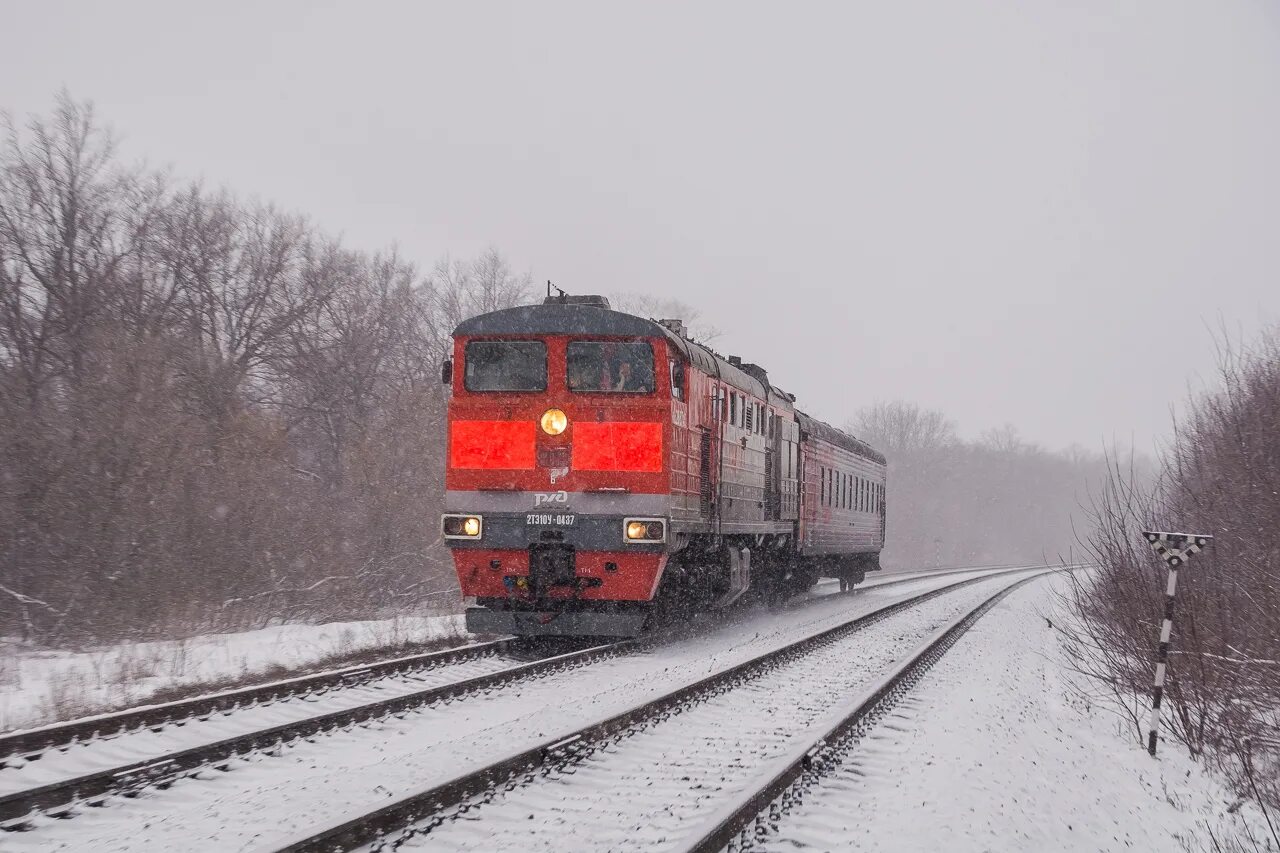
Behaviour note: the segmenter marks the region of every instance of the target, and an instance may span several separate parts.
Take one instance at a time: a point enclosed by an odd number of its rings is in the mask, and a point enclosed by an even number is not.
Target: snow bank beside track
[[[461,614],[320,624],[289,624],[242,632],[201,636],[185,639],[120,644],[82,651],[32,649],[0,640],[0,730],[31,726],[144,702],[159,691],[181,686],[237,679],[261,681],[274,671],[306,669],[332,657],[376,650],[388,651],[408,645],[467,639]]]
[[[1061,581],[1043,581],[1013,594],[989,613],[926,675],[921,684],[850,752],[843,763],[801,798],[757,850],[944,850],[953,851],[1030,850],[1094,851],[1125,850],[1213,850],[1217,841],[1241,835],[1247,807],[1235,816],[1226,811],[1236,798],[1173,744],[1166,744],[1155,762],[1114,714],[1082,698],[1062,658],[1058,636],[1045,617],[1060,625],[1053,590]]]

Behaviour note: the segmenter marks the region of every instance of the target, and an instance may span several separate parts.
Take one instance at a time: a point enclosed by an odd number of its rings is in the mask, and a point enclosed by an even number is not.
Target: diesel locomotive
[[[500,310],[467,319],[454,331],[453,355],[443,366],[442,379],[453,386],[449,404],[445,509],[440,530],[454,560],[462,594],[476,601],[466,612],[466,627],[477,634],[627,636],[640,634],[657,607],[724,608],[748,594],[785,595],[806,589],[824,575],[852,585],[877,568],[885,537],[885,457],[855,437],[799,412],[793,396],[773,385],[763,367],[719,354],[691,339],[679,320],[651,320],[613,310],[603,297],[559,294],[535,305]]]

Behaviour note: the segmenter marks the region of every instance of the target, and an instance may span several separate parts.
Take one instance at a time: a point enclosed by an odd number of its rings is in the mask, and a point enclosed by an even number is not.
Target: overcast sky
[[[0,106],[18,115],[49,110],[59,87],[95,103],[131,155],[305,213],[356,247],[377,248],[393,242],[424,267],[446,252],[464,256],[495,244],[518,266],[576,293],[640,291],[686,300],[725,331],[716,348],[759,362],[813,414],[840,424],[862,404],[898,397],[945,410],[968,436],[1007,422],[1049,447],[1134,439],[1143,447],[1168,428],[1168,401],[1213,378],[1213,327],[1249,334],[1280,319],[1280,5],[1270,0],[1040,3],[587,3],[93,2],[0,1]]]

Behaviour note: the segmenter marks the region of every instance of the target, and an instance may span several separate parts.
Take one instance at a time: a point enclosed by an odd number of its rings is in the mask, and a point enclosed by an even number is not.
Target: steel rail
[[[28,829],[30,815],[40,813],[66,817],[77,804],[98,800],[113,793],[128,793],[148,786],[164,788],[176,780],[210,766],[226,769],[227,760],[248,753],[274,750],[303,738],[338,730],[553,671],[584,665],[599,659],[673,639],[672,633],[652,637],[619,641],[537,660],[459,681],[277,725],[0,796],[0,830]],[[0,738],[0,745],[24,742],[20,738],[38,738],[27,743],[45,743],[44,749],[67,749],[77,743],[92,743],[88,738],[114,737],[123,732],[185,724],[194,719],[260,704],[272,695],[281,698],[302,695],[302,691],[280,694],[291,685],[306,685],[305,693],[361,685],[375,678],[436,667],[448,663],[501,653],[518,641],[514,637],[423,655],[411,656],[170,703],[79,720]],[[901,578],[798,602],[791,606],[806,607],[831,598],[935,579],[938,575]],[[994,570],[984,567],[942,573],[987,572],[942,590],[1012,571],[1027,571],[1031,566]],[[55,740],[56,733],[72,736],[70,740]],[[112,727],[107,735],[100,734],[105,727]]]
[[[510,649],[516,638],[504,638],[440,651],[406,656],[217,692],[159,704],[136,707],[0,735],[0,770],[8,767],[17,759],[28,762],[47,750],[64,748],[94,740],[111,738],[137,730],[167,726],[218,713],[311,695],[335,687],[347,688],[388,676],[428,670],[447,664],[504,653]]]
[[[300,739],[401,713],[469,693],[486,690],[512,681],[582,664],[617,653],[634,642],[626,640],[546,658],[471,678],[349,708],[321,714],[174,752],[13,793],[0,797],[0,825],[9,830],[26,828],[22,820],[34,812],[58,815],[59,809],[114,792],[150,785],[163,786],[179,777],[249,752],[275,748]]]
[[[280,848],[278,853],[326,853],[349,850],[387,838],[388,833],[398,832],[459,805],[472,798],[513,782],[516,777],[529,777],[544,767],[559,762],[570,763],[593,746],[733,682],[743,680],[826,643],[839,640],[870,625],[929,600],[992,578],[1036,569],[1014,567],[955,582],[880,607],[700,679],[626,711],[469,772]],[[904,579],[903,584],[919,579]],[[881,584],[877,589],[896,584]]]
[[[0,770],[38,759],[44,752],[111,738],[148,728],[156,730],[172,725],[182,725],[191,720],[275,702],[303,698],[335,688],[358,686],[389,676],[421,672],[445,665],[504,653],[520,642],[520,638],[508,637],[439,651],[399,657],[211,693],[174,701],[119,710],[58,723],[0,734]],[[985,566],[914,574],[909,578],[898,579],[890,576],[880,583],[854,588],[854,592],[955,573],[1006,568]],[[803,606],[822,599],[848,593],[835,593],[803,600],[797,604]]]
[[[772,766],[781,765],[765,783],[740,800],[737,805],[722,810],[701,825],[713,824],[684,849],[685,853],[715,853],[724,849],[748,831],[779,797],[785,795],[799,780],[823,773],[838,762],[829,759],[839,750],[844,749],[863,735],[867,727],[897,704],[950,649],[988,612],[1007,596],[1027,584],[1060,570],[1050,570],[1011,583],[938,631],[862,694],[847,715],[803,747],[794,749]]]

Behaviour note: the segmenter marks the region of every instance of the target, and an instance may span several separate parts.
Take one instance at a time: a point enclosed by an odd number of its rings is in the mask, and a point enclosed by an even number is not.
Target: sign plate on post
[[[1172,624],[1178,569],[1194,555],[1211,544],[1213,536],[1155,531],[1141,531],[1144,537],[1158,556],[1165,562],[1169,570],[1163,622],[1159,641],[1156,671],[1153,687],[1152,715],[1149,729],[1148,752],[1155,756],[1159,729],[1161,704],[1169,650],[1172,637]]]
[[[1207,547],[1212,541],[1212,536],[1149,531],[1143,531],[1143,535],[1156,553],[1169,565],[1175,568],[1183,564],[1192,556]]]

